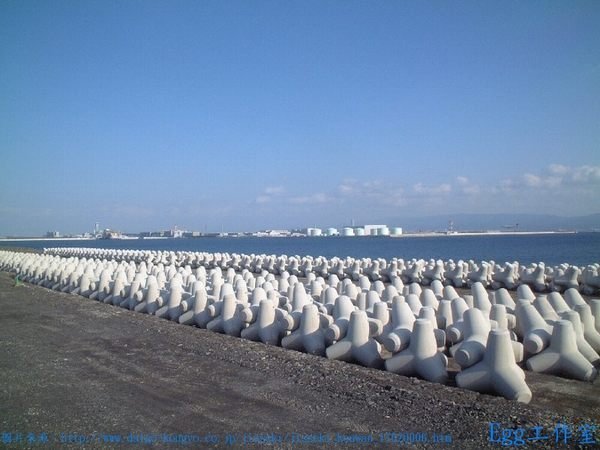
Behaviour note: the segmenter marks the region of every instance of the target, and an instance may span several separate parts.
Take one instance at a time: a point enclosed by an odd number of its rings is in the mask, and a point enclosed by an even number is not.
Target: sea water
[[[493,261],[500,263],[517,261],[523,264],[542,261],[549,265],[567,263],[581,266],[600,262],[600,233],[574,233],[572,234],[480,235],[475,236],[445,235],[421,237],[283,237],[212,237],[169,239],[97,240],[62,240],[58,239],[31,241],[21,241],[13,240],[0,242],[0,247],[26,247],[39,249],[53,247],[84,247],[180,251],[223,252],[250,254],[286,255],[338,257],[362,257],[391,259],[395,257],[409,260],[413,258],[455,260]]]

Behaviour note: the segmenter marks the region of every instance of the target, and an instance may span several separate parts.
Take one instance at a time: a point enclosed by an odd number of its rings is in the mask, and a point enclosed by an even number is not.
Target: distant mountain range
[[[590,215],[571,217],[564,217],[553,215],[525,214],[466,214],[444,215],[417,218],[409,217],[398,217],[386,219],[383,223],[401,226],[405,232],[416,231],[448,231],[450,219],[452,220],[454,231],[482,231],[487,230],[514,231],[555,231],[559,230],[578,231],[600,231],[600,213]]]

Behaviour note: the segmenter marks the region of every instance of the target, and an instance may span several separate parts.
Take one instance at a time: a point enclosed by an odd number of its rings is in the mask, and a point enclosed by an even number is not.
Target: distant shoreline
[[[452,233],[438,232],[412,233],[408,233],[396,236],[388,236],[393,238],[412,237],[435,237],[439,236],[441,237],[446,236],[450,237],[459,236],[488,236],[511,235],[541,235],[564,234],[575,234],[579,232],[575,231],[482,231],[480,232],[456,232]]]
[[[323,238],[367,238],[390,238],[395,239],[421,237],[444,237],[477,236],[498,236],[507,235],[511,236],[528,235],[578,234],[578,231],[482,231],[478,232],[452,232],[454,233],[440,232],[406,233],[400,235],[386,236],[286,236],[215,236],[221,238],[226,237],[242,238],[246,237],[257,238],[264,238],[268,239],[286,237],[308,237],[316,239]],[[136,237],[132,237],[112,239],[101,239],[81,237],[48,238],[44,237],[21,237],[0,238],[0,242],[23,241],[103,241],[152,240],[179,239],[197,239],[205,237],[216,237],[212,236],[203,236],[184,238],[156,237],[146,237],[140,238]]]

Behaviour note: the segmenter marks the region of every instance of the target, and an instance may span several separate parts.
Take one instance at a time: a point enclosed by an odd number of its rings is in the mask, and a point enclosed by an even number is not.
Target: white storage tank
[[[332,227],[328,228],[327,228],[326,232],[326,236],[335,236],[339,235],[339,233],[337,229]]]
[[[342,231],[341,235],[347,237],[351,236],[355,236],[355,233],[353,228],[349,227],[344,227],[342,230]]]
[[[388,236],[390,235],[390,231],[388,227],[386,226],[384,226],[377,229],[377,235],[380,236]]]
[[[319,228],[307,228],[307,236],[314,237],[323,235],[322,234],[322,230]]]

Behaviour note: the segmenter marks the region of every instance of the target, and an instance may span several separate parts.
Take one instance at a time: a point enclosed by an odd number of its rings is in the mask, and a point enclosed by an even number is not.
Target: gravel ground
[[[600,415],[600,382],[587,383],[527,372],[527,381],[534,395],[529,405],[340,362],[231,337],[110,306],[76,296],[59,293],[22,283],[16,286],[12,275],[0,272],[0,419],[1,447],[46,448],[191,448],[222,447],[287,448],[366,447],[373,448],[409,446],[415,448],[501,448],[502,442],[490,442],[490,423],[496,423],[493,436],[500,436],[503,427],[507,441],[521,435],[529,448],[575,448],[586,436],[581,428],[598,422]],[[554,431],[562,424],[572,427],[573,437],[556,444]],[[548,440],[526,441],[535,436],[535,426]],[[427,438],[427,443],[408,442],[412,439]],[[600,428],[593,437],[600,442]],[[13,443],[19,433],[21,441]]]

